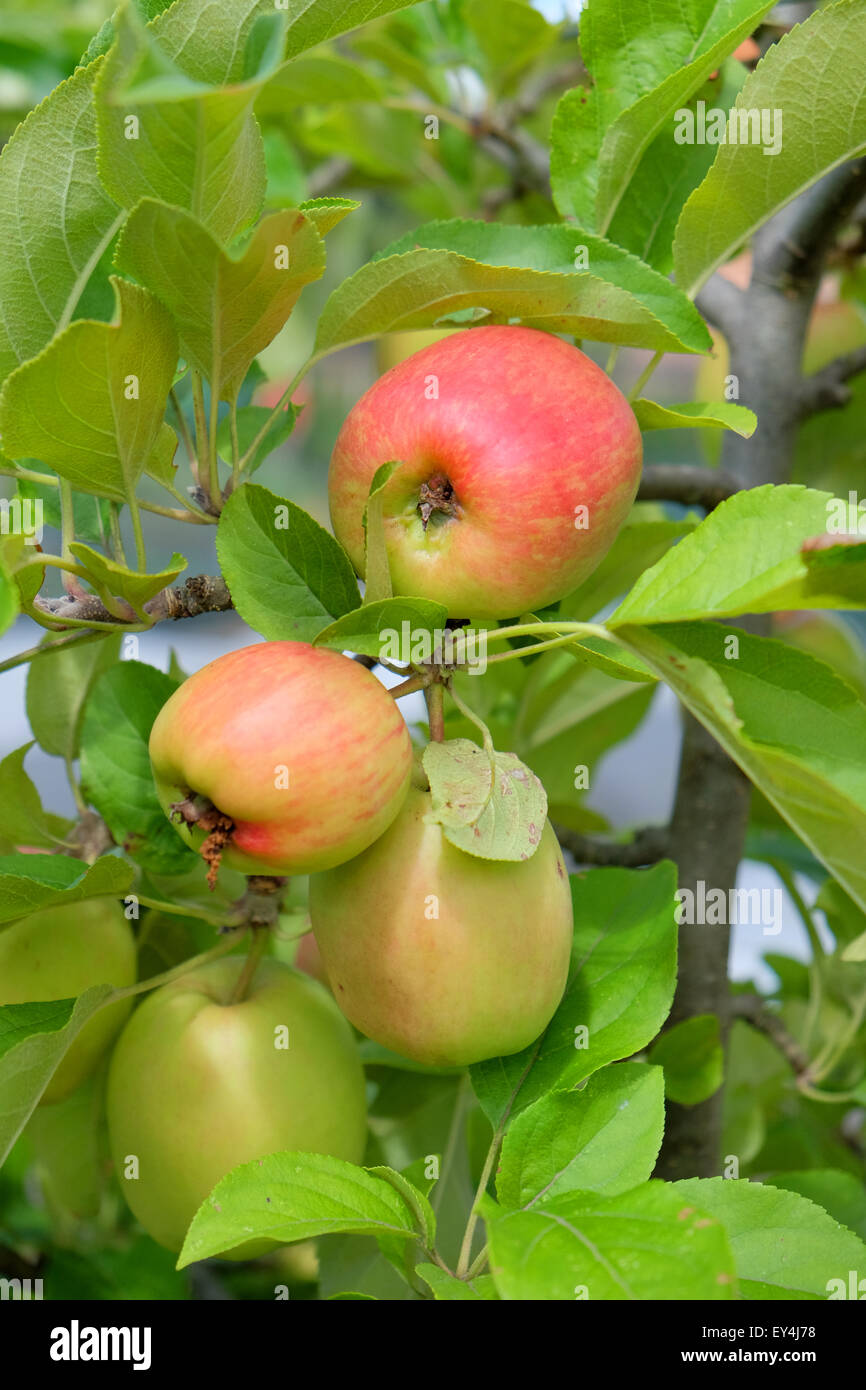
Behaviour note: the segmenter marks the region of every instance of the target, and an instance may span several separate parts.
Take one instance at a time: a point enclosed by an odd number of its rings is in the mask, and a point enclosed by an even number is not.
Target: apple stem
[[[416,674],[408,678],[398,685],[390,688],[389,692],[395,700],[403,696],[429,687],[430,681],[428,676]]]
[[[440,682],[436,681],[426,686],[424,691],[427,707],[431,741],[438,742],[444,742],[444,687]]]
[[[257,927],[252,929],[252,937],[249,951],[236,981],[226,1001],[227,1005],[233,1005],[241,1002],[245,999],[268,941],[268,928]]]
[[[247,929],[243,927],[232,927],[226,932],[225,939],[216,946],[207,951],[188,959],[172,969],[129,986],[114,990],[97,1006],[101,1008],[125,998],[157,988],[182,978],[202,966],[227,954],[237,943],[241,933]]]
[[[627,399],[631,402],[635,401],[641,391],[655,371],[658,366],[661,362],[664,356],[664,352],[656,352],[652,357],[634,384]]]

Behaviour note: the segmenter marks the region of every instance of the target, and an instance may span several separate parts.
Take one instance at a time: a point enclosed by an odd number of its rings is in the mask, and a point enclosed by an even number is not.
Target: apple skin
[[[381,375],[423,348],[443,340],[460,330],[454,329],[433,329],[431,330],[417,330],[385,334],[376,340],[376,364]]]
[[[425,821],[431,805],[430,795],[413,787],[396,822],[375,845],[353,861],[310,880],[310,907],[313,926],[334,996],[349,1020],[367,1036],[407,1058],[427,1065],[460,1066],[522,1050],[543,1031],[559,1003],[567,981],[573,932],[573,910],[568,878],[553,829],[548,822],[537,850],[527,862],[507,862],[476,859],[448,843],[439,826]],[[438,901],[438,919],[427,919],[432,894]]]
[[[314,935],[311,930],[300,940],[295,958],[295,968],[317,980],[330,991],[330,986],[319,947]]]
[[[605,556],[629,511],[638,486],[642,457],[642,437],[631,408],[612,381],[580,350],[551,335],[522,327],[490,326],[458,331],[416,353],[383,375],[352,408],[339,433],[330,464],[329,499],[333,529],[360,574],[364,569],[364,512],[373,475],[384,462],[400,461],[404,466],[389,479],[384,492],[386,540],[394,592],[428,598],[446,604],[450,617],[513,617],[550,604],[576,588]],[[425,530],[418,507],[421,485],[439,476],[451,483],[457,514],[434,511]],[[588,506],[588,527],[576,528],[575,507]],[[424,398],[430,376],[438,378],[438,400]]]
[[[239,1164],[284,1150],[323,1153],[357,1163],[363,1156],[366,1133],[365,1080],[351,1029],[321,985],[276,960],[262,960],[243,1002],[225,1004],[244,962],[233,957],[210,962],[149,995],[130,1019],[115,1048],[108,1076],[107,1113],[111,1153],[125,1198],[138,1221],[159,1244],[179,1252],[192,1217],[218,1181]],[[258,1238],[224,1255],[226,1259],[249,1259],[284,1242]],[[124,1177],[126,1161],[131,1154],[139,1158],[138,1179]],[[289,1033],[289,1048],[275,1047],[275,1029],[286,1027]]]
[[[412,755],[407,727],[392,696],[366,668],[337,652],[293,642],[268,642],[243,648],[216,659],[186,680],[163,706],[151,730],[150,753],[157,792],[166,814],[189,794],[204,796],[235,823],[232,838],[221,855],[224,866],[248,874],[303,874],[333,866],[359,853],[383,833],[399,810],[410,780]],[[190,848],[199,849],[205,838],[203,829],[171,820]],[[288,787],[276,785],[280,767],[288,769]]]
[[[132,929],[116,899],[98,898],[46,908],[0,930],[0,1005],[76,997],[94,985],[109,984],[123,988],[136,980],[136,947]],[[40,1105],[64,1100],[91,1075],[130,1012],[132,1000],[127,998],[97,1012],[76,1037],[42,1094]]]

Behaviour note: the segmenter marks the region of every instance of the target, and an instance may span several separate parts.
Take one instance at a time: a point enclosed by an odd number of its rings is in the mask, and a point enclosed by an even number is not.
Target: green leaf
[[[723,1225],[712,1216],[693,1209],[684,1215],[682,1199],[672,1185],[653,1181],[618,1196],[565,1193],[532,1210],[500,1215],[488,1198],[483,1211],[488,1225],[491,1270],[501,1298],[509,1300],[557,1301],[682,1300],[729,1300],[735,1296],[734,1262]]]
[[[93,682],[118,659],[121,635],[108,633],[100,641],[62,647],[38,657],[29,665],[26,688],[26,713],[33,733],[41,748],[47,753],[71,760],[77,758],[84,705]]]
[[[409,97],[417,97],[417,93],[427,93],[436,105],[448,99],[447,81],[442,67],[429,61],[429,31],[424,24],[421,15],[417,25],[412,22],[415,16],[407,16],[391,22],[384,21],[365,28],[351,40],[351,51],[370,65],[381,65],[395,81],[399,96],[407,89]],[[465,138],[459,132],[451,131],[457,141]]]
[[[558,608],[562,616],[578,621],[589,621],[630,588],[641,574],[664,555],[671,546],[695,529],[701,519],[695,512],[675,521],[667,518],[655,504],[637,504],[605,557],[590,577],[576,590],[562,600]]]
[[[0,547],[0,633],[5,632],[15,621],[21,611],[20,592],[11,568],[7,566],[7,556],[4,552],[7,547]]]
[[[819,1170],[811,1169],[803,1171],[788,1171],[772,1175],[764,1180],[764,1185],[797,1193],[824,1209],[833,1219],[849,1229],[861,1239],[866,1241],[866,1189],[862,1180],[850,1173],[839,1170],[827,1169]]]
[[[705,726],[810,849],[861,907],[866,908],[866,875],[862,847],[866,840],[866,707],[851,688],[828,667],[806,653],[771,639],[756,637],[738,629],[730,632],[715,624],[693,623],[652,627],[623,626],[617,632],[672,687],[686,707]],[[736,659],[727,658],[734,640],[738,645]]]
[[[648,1061],[664,1069],[664,1091],[668,1099],[683,1105],[695,1105],[707,1099],[719,1089],[723,1081],[724,1061],[718,1018],[714,1015],[697,1015],[682,1021],[665,1031],[649,1050]]]
[[[290,58],[324,41],[333,39],[373,20],[409,7],[419,0],[287,0],[288,31],[285,57]]]
[[[427,599],[394,597],[364,605],[351,611],[317,634],[313,644],[341,651],[351,651],[386,660],[399,661],[431,660],[446,628],[447,607]],[[423,657],[412,654],[423,651]]]
[[[866,1269],[866,1245],[806,1197],[747,1180],[712,1178],[681,1180],[672,1185],[678,1195],[723,1223],[735,1258],[740,1296],[746,1299],[826,1299],[834,1279],[843,1279],[847,1287],[848,1271]]]
[[[824,880],[814,904],[815,908],[823,912],[836,940],[843,961],[856,961],[866,959],[866,913],[855,905],[849,896],[831,877]]]
[[[415,1266],[415,1271],[433,1291],[435,1301],[487,1301],[499,1299],[492,1276],[480,1275],[471,1280],[459,1279],[437,1266],[429,1263],[422,1263]]]
[[[154,574],[133,571],[101,554],[90,547],[74,541],[70,546],[71,552],[92,578],[95,585],[100,586],[109,594],[124,599],[140,614],[146,602],[174,581],[186,567],[187,560],[175,552],[169,565],[163,570]]]
[[[543,1097],[519,1114],[506,1134],[497,1171],[497,1196],[502,1208],[526,1208],[569,1191],[594,1191],[616,1196],[650,1179],[661,1144],[664,1128],[664,1080],[659,1067],[626,1062],[606,1068],[589,1078],[583,1090],[555,1093]]]
[[[381,252],[335,290],[325,306],[318,327],[316,350],[319,354],[384,333],[437,326],[446,316],[469,309],[485,311],[485,323],[521,322],[525,326],[659,351],[704,352],[712,345],[707,329],[693,305],[664,277],[612,243],[570,226],[513,226],[454,219],[417,228]],[[575,269],[586,257],[589,269]]]
[[[467,0],[463,7],[463,16],[482,53],[488,82],[495,92],[501,92],[509,87],[521,70],[538,59],[556,41],[557,31],[536,9],[520,0]]]
[[[640,660],[608,638],[594,636],[584,637],[574,637],[564,649],[573,659],[622,680],[641,682],[655,682],[657,678]],[[554,617],[549,618],[550,632],[537,635],[540,640],[547,640],[558,635],[565,635]]]
[[[573,216],[586,227],[594,229],[599,178],[599,159],[607,133],[621,115],[680,73],[694,74],[690,66],[722,41],[723,51],[731,51],[739,40],[724,42],[732,27],[757,8],[753,0],[700,0],[687,6],[667,4],[666,0],[645,0],[639,5],[601,2],[588,5],[580,16],[580,46],[582,59],[593,80],[592,87],[577,87],[561,98],[553,121],[551,175],[554,200],[562,216]],[[659,119],[653,102],[647,121]]]
[[[256,484],[246,484],[233,493],[223,510],[217,533],[217,555],[235,606],[244,621],[269,640],[312,640],[336,619],[360,605],[360,596],[350,561],[334,538],[300,507]]]
[[[3,1106],[0,1115],[0,1165],[4,1162],[11,1148],[36,1106],[41,1095],[71,1043],[96,1011],[114,992],[109,984],[89,988],[76,999],[0,1006],[0,1086],[3,1096]]]
[[[775,121],[784,121],[781,148],[772,156],[761,143],[721,144],[709,174],[688,200],[679,221],[673,250],[677,281],[693,293],[728,256],[781,207],[831,169],[866,149],[866,106],[860,96],[866,85],[866,10],[852,0],[822,7],[771,46],[740,92],[733,111],[775,113]]]
[[[256,21],[266,14],[271,21],[281,19],[271,6],[234,0],[220,6],[220,24],[214,24],[212,6],[203,0],[173,6],[144,30],[128,9],[120,12],[117,41],[101,67],[96,84],[100,176],[108,193],[125,208],[132,209],[142,198],[152,198],[191,211],[220,241],[228,241],[255,221],[264,199],[266,177],[262,139],[252,110],[257,93],[276,67],[278,56],[271,48],[258,53],[252,43]]]
[[[696,55],[617,117],[605,132],[599,158],[596,216],[599,230],[606,232],[644,153],[656,135],[662,132],[669,120],[746,37],[750,35],[775,1],[763,0],[757,6],[754,0],[715,0],[712,4],[697,7],[705,12],[700,17],[701,32],[689,56]]]
[[[368,605],[389,600],[392,596],[392,587],[385,533],[384,514],[384,490],[393,473],[402,466],[399,461],[390,461],[379,465],[372,478],[362,519],[365,537],[365,590],[363,602]]]
[[[655,689],[645,683],[636,687],[573,662],[574,677],[551,681],[550,687],[535,691],[530,680],[521,710],[517,753],[541,779],[548,793],[551,820],[579,830],[604,828],[585,824],[582,819],[586,813],[586,792],[582,786],[584,768],[592,776],[603,756],[637,729],[648,710]]]
[[[189,365],[199,370],[220,398],[234,403],[252,361],[271,342],[290,316],[304,285],[320,277],[325,267],[325,247],[312,221],[295,208],[265,216],[239,254],[228,255],[201,223],[183,209],[144,199],[132,213],[119,241],[115,264],[153,292],[171,313],[178,330],[182,352]]]
[[[324,236],[344,219],[350,212],[358,209],[361,205],[357,200],[329,195],[305,200],[299,204],[299,209],[316,227],[320,236]]]
[[[436,1216],[426,1193],[422,1192],[406,1175],[386,1165],[381,1165],[368,1168],[368,1173],[384,1178],[404,1200],[407,1206],[415,1217],[416,1229],[426,1248],[434,1249],[436,1237]]]
[[[677,144],[671,137],[670,129],[663,127],[644,153],[617,207],[607,233],[611,240],[631,251],[663,274],[669,274],[673,268],[673,244],[676,225],[685,202],[707,173],[716,155],[717,146],[705,144]],[[748,74],[747,67],[732,58],[723,63],[719,73],[710,79],[685,105],[696,112],[698,100],[703,100],[706,108],[730,110]]]
[[[485,1061],[470,1068],[471,1081],[486,1115],[496,1127],[506,1115],[515,1116],[548,1092],[568,1090],[609,1063],[634,1054],[650,1043],[670,1010],[676,977],[676,928],[674,916],[675,867],[665,861],[649,870],[602,869],[571,877],[575,922],[572,966],[564,997],[544,1034],[533,1045],[517,1055]]]
[[[56,849],[65,839],[71,827],[69,820],[49,813],[43,809],[38,791],[23,767],[25,756],[34,745],[30,742],[7,755],[0,763],[0,840],[8,842]]]
[[[5,598],[0,599],[0,610],[11,623],[22,608],[27,609],[41,588],[45,575],[44,567],[38,563],[38,553],[22,531],[4,534],[0,530],[0,572],[7,587],[0,589],[0,593],[5,593]]]
[[[106,896],[121,897],[133,881],[133,867],[117,857],[104,855],[88,866],[76,859],[56,854],[22,854],[0,855],[0,923],[12,922],[43,908],[75,903],[89,898]]]
[[[379,102],[385,99],[386,94],[380,81],[357,64],[331,53],[323,52],[283,64],[264,86],[256,102],[256,114],[278,118],[293,108],[317,105],[332,105],[342,102]]]
[[[840,535],[837,540],[832,533],[809,541],[801,554],[806,571],[805,576],[797,580],[789,591],[797,603],[807,607],[825,607],[833,597],[840,608],[851,609],[863,606],[866,593],[866,541]],[[846,504],[835,498],[839,514]]]
[[[640,398],[631,404],[642,431],[661,429],[702,427],[729,429],[746,438],[751,437],[757,425],[757,418],[751,410],[731,403],[719,402],[714,403],[694,402],[663,405],[652,400]]]
[[[37,357],[16,370],[5,382],[0,399],[0,425],[6,449],[15,456],[42,458],[78,489],[122,502],[131,496],[163,427],[163,415],[177,360],[177,337],[170,317],[156,299],[146,291],[114,277],[118,320],[110,324],[82,319],[70,325]]]
[[[623,624],[678,622],[694,618],[721,617],[798,608],[866,608],[866,588],[859,582],[861,567],[866,561],[866,546],[838,544],[829,549],[810,549],[808,543],[818,536],[826,538],[828,525],[846,504],[831,495],[797,485],[764,486],[739,492],[712,511],[702,524],[640,577],[629,594],[607,621],[613,629]]]
[[[103,499],[79,492],[73,492],[73,513],[75,525],[75,535],[82,540],[102,544],[109,533],[108,503]],[[24,498],[39,499],[42,504],[44,525],[51,526],[58,530],[62,529],[62,522],[59,492],[57,485],[35,483],[19,476],[16,480],[18,494]],[[41,462],[40,471],[51,473],[47,465]]]
[[[158,669],[136,661],[124,661],[109,669],[95,682],[85,708],[81,737],[81,774],[84,793],[108,825],[115,840],[144,865],[158,872],[183,872],[196,860],[167,820],[157,797],[148,752],[148,740],[154,719],[177,685]]]
[[[19,364],[35,356],[71,318],[87,280],[121,224],[122,215],[99,181],[96,160],[96,129],[91,93],[100,63],[76,71],[29,114],[5,146],[0,157],[0,244],[4,248],[0,269],[0,299],[4,305],[0,326],[0,382]]]
[[[520,861],[530,859],[540,844],[547,817],[547,796],[540,779],[512,753],[493,753],[494,769],[486,752],[466,738],[427,743],[422,759],[431,789],[431,819],[442,827],[445,839],[464,852],[483,859]]]
[[[238,444],[241,458],[245,456],[265,426],[270,421],[269,427],[247,463],[244,472],[251,474],[278,448],[290,437],[302,408],[290,402],[287,407],[282,409],[274,418],[272,408],[259,406],[246,406],[237,411]],[[233,463],[233,445],[231,437],[231,423],[228,415],[224,415],[217,429],[217,450],[220,457],[229,463]]]
[[[281,1244],[338,1232],[368,1233],[413,1238],[417,1236],[411,1212],[403,1197],[381,1176],[331,1156],[293,1152],[275,1154],[239,1166],[219,1182],[194,1216],[178,1261],[178,1267],[230,1250],[252,1239],[269,1238]]]

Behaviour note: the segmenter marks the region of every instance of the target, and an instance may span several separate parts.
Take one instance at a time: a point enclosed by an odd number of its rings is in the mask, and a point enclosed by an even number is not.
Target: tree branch
[[[675,501],[687,505],[694,505],[710,511],[740,490],[741,484],[732,476],[720,470],[688,465],[653,465],[644,469],[637,496],[638,501],[659,500]]]
[[[735,883],[744,845],[751,799],[750,783],[707,730],[690,715],[684,713],[684,729],[677,793],[671,825],[679,888],[697,894],[699,884],[728,891]],[[730,936],[729,925],[683,924],[679,931],[678,987],[666,1027],[700,1014],[714,1014],[719,1018],[722,1037],[726,1039],[730,1016],[730,995],[727,972]],[[670,1180],[691,1176],[708,1177],[718,1175],[721,1143],[723,1088],[707,1100],[691,1107],[668,1101],[664,1140],[654,1175]]]
[[[167,619],[174,620],[196,616],[205,612],[220,612],[232,609],[233,603],[228,587],[221,576],[198,575],[190,577],[181,585],[163,590],[145,605],[145,611],[157,621]]]
[[[785,292],[807,293],[816,287],[824,268],[825,257],[836,237],[839,227],[855,210],[866,192],[866,157],[838,166],[782,209],[759,230],[754,241],[754,261],[753,284],[762,284]]]
[[[722,467],[751,486],[786,481],[791,475],[799,425],[803,417],[801,401],[805,390],[801,367],[806,332],[826,257],[841,224],[852,214],[866,192],[866,159],[855,160],[832,171],[774,216],[757,232],[753,245],[753,270],[746,298],[746,315],[729,333],[730,373],[740,385],[740,403],[753,409],[758,417],[757,430],[747,441],[729,431],[723,444]]]
[[[203,613],[229,610],[234,606],[227,586],[221,576],[200,575],[191,577],[177,587],[164,589],[144,605],[144,611],[155,621],[192,617]],[[83,592],[77,597],[66,595],[56,598],[36,598],[33,606],[61,623],[70,620],[79,622],[112,624],[122,628],[126,622],[137,624],[139,620],[133,609],[124,600],[117,600],[127,612],[126,620],[110,612],[96,595]]]
[[[554,828],[562,848],[568,850],[578,864],[601,866],[639,867],[657,863],[671,854],[672,844],[668,827],[647,826],[637,831],[633,839],[628,842],[605,842],[555,824]]]
[[[745,1021],[769,1038],[789,1063],[798,1079],[807,1078],[810,1068],[810,1060],[797,1041],[789,1032],[781,1018],[770,1008],[762,997],[756,994],[744,994],[733,997],[731,1011],[732,1017]]]
[[[739,288],[719,272],[715,272],[706,283],[695,300],[696,306],[702,315],[718,328],[727,337],[731,337],[738,331],[747,309],[747,298]]]
[[[853,377],[866,370],[866,345],[839,356],[818,372],[805,379],[799,397],[799,417],[803,419],[825,410],[844,407],[850,400],[852,395],[851,389],[845,384]]]

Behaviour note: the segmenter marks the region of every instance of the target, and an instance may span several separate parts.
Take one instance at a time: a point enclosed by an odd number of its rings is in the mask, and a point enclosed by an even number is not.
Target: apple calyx
[[[436,473],[420,486],[418,504],[417,508],[422,520],[422,525],[425,532],[433,512],[441,512],[447,516],[458,517],[462,512],[455,496],[453,485],[444,474]]]
[[[206,837],[199,850],[200,855],[208,865],[207,883],[211,891],[215,890],[223,850],[231,839],[235,828],[233,820],[218,809],[205,797],[191,793],[184,800],[170,804],[171,818],[178,818],[189,824],[194,824],[205,832]]]
[[[253,874],[247,876],[247,891],[235,905],[240,912],[246,925],[255,930],[273,928],[277,923],[282,905],[284,891],[289,882],[289,877]]]

